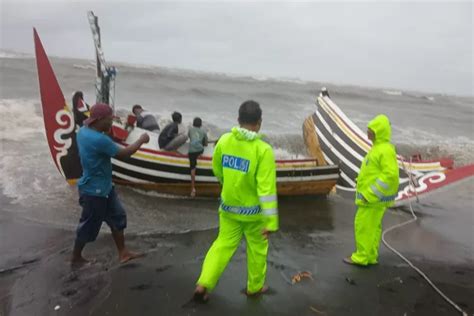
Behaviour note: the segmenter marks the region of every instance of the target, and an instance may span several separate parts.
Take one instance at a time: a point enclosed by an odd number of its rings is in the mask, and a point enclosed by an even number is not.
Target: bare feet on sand
[[[209,298],[209,293],[208,295],[207,290],[205,287],[198,285],[197,284],[196,290],[195,288],[194,294],[192,299],[194,302],[203,304],[208,302]]]
[[[127,250],[126,250],[119,254],[119,260],[122,264],[134,259],[140,258],[145,256],[145,254],[141,253],[134,253]]]
[[[79,268],[83,266],[91,264],[92,262],[86,259],[81,256],[79,257],[74,257],[74,255],[71,259],[70,263],[72,267],[77,268]]]

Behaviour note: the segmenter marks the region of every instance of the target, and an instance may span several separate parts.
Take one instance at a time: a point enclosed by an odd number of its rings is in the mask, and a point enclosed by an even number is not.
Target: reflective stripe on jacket
[[[399,171],[395,147],[390,143],[391,133],[391,129],[389,119],[384,115],[379,115],[368,123],[368,128],[374,132],[375,136],[375,140],[371,149],[363,160],[357,180],[356,193],[356,205],[368,204],[374,204],[383,205],[387,207],[392,205],[398,193],[399,181]]]
[[[261,139],[261,135],[235,126],[231,132],[222,135],[215,147],[212,162],[214,175],[219,179],[222,186],[220,211],[232,214],[242,221],[253,221],[263,219],[267,221],[267,229],[273,231],[278,230],[278,207],[276,185],[276,165],[272,147]]]

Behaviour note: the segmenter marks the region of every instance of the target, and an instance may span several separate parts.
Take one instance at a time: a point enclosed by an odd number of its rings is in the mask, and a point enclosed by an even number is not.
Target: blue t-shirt
[[[114,157],[120,149],[118,145],[114,143],[110,137],[93,129],[83,126],[77,134],[77,141],[83,173],[78,182],[79,193],[84,194],[105,197],[109,194],[112,188],[112,170],[111,157]]]

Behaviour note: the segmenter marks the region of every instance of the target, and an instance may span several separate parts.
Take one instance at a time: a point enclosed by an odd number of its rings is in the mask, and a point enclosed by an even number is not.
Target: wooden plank
[[[312,181],[290,182],[278,183],[277,186],[278,195],[284,196],[307,195],[327,195],[335,185],[337,180],[325,180],[319,181]],[[189,195],[191,190],[190,183],[137,183],[115,178],[114,181],[116,183],[147,190],[151,190],[166,194],[185,196]],[[219,197],[221,189],[219,184],[207,184],[197,183],[196,188],[197,196]]]
[[[307,151],[310,156],[318,161],[318,165],[322,166],[328,164],[325,160],[320,146],[319,139],[317,135],[314,122],[312,116],[308,116],[305,120],[303,124],[303,136],[307,150]]]

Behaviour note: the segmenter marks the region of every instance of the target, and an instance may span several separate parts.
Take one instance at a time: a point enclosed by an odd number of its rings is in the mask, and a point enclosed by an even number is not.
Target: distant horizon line
[[[349,82],[336,83],[327,81],[320,81],[312,79],[303,79],[298,77],[280,76],[261,74],[249,74],[198,69],[193,69],[189,68],[143,63],[145,64],[122,61],[107,61],[108,65],[120,64],[124,66],[137,68],[144,67],[151,67],[162,68],[172,70],[177,70],[185,72],[190,72],[214,75],[221,75],[233,78],[250,78],[256,81],[279,81],[296,84],[308,84],[310,83],[321,84],[321,88],[325,85],[330,85],[340,87],[346,87],[363,88],[367,90],[379,90],[382,92],[398,92],[403,95],[403,93],[413,93],[420,94],[421,97],[440,96],[451,96],[463,98],[474,98],[474,91],[471,91],[471,94],[460,94],[435,91],[430,91],[414,90],[397,87],[379,86],[363,86],[357,83]],[[20,51],[12,49],[0,47],[0,58],[6,59],[11,58],[22,58],[26,57],[31,58],[35,58],[35,54],[28,52]],[[96,63],[96,60],[92,58],[65,56],[49,55],[47,57],[86,61]],[[2,56],[1,53],[16,55],[19,56],[6,57]],[[258,77],[264,77],[265,79],[260,80]]]

